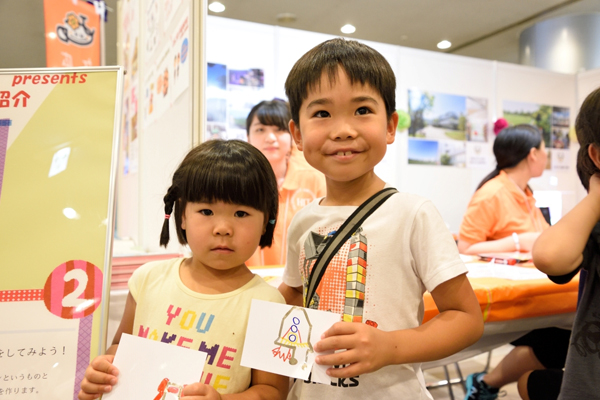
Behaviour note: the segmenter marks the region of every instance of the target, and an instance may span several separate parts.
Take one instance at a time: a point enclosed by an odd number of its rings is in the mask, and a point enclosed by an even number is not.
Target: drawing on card
[[[164,378],[160,383],[157,389],[158,393],[153,400],[178,400],[181,398],[181,394],[184,386],[169,381],[169,378]]]
[[[309,363],[307,363],[309,354],[315,352],[310,342],[312,329],[313,328],[305,309],[300,307],[292,307],[282,318],[278,336],[274,343],[279,346],[272,350],[273,356],[278,357],[285,362],[289,360],[289,365],[295,365],[299,362],[296,356],[296,351],[304,351],[304,362],[301,369],[306,369]],[[288,348],[287,353],[281,351],[281,347]]]

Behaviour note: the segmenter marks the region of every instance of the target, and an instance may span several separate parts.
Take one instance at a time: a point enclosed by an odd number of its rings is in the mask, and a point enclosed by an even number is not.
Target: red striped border
[[[36,301],[43,300],[44,289],[26,289],[24,290],[10,290],[0,291],[0,302],[5,302],[28,301]]]

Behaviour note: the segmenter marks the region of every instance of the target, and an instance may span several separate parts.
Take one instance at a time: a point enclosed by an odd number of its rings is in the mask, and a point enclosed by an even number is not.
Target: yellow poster
[[[0,369],[4,378],[0,381],[0,397],[7,399],[76,399],[83,374],[91,359],[103,351],[109,286],[118,134],[123,71],[117,67],[97,67],[84,69],[0,70],[0,322]]]

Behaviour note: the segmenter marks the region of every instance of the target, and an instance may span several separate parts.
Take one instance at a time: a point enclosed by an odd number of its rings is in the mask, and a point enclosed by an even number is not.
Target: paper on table
[[[326,375],[325,370],[332,366],[321,366],[314,364],[315,356],[322,353],[314,353],[314,346],[320,339],[321,335],[335,323],[340,321],[340,315],[328,312],[257,300],[253,300],[252,303],[241,362],[243,366],[292,377],[307,380],[312,369],[312,381],[321,383],[330,384],[331,378]]]
[[[534,268],[514,266],[492,263],[466,263],[468,271],[467,277],[472,278],[482,278],[486,277],[493,278],[498,278],[512,280],[530,280],[547,278],[547,275],[540,271]]]
[[[118,382],[113,388],[112,392],[105,394],[102,399],[119,400],[142,399],[154,399],[161,393],[166,393],[166,397],[158,397],[162,399],[179,399],[184,385],[200,381],[204,365],[207,357],[207,353],[126,334],[123,333],[113,363],[119,370]]]

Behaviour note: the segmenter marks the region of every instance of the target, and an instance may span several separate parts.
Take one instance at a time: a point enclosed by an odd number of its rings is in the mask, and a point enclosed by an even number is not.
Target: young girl
[[[172,184],[164,198],[166,213],[160,243],[165,246],[169,240],[169,218],[174,208],[176,232],[180,243],[189,245],[192,257],[147,263],[135,271],[129,282],[129,292],[123,317],[112,344],[106,354],[95,358],[87,369],[81,385],[80,400],[96,399],[103,393],[110,392],[117,382],[118,370],[112,364],[122,333],[126,333],[206,352],[208,356],[201,381],[184,387],[183,395],[191,399],[283,399],[287,396],[288,378],[240,366],[240,362],[251,300],[258,299],[283,303],[283,299],[279,292],[249,270],[244,263],[258,247],[271,245],[278,208],[278,196],[276,180],[268,161],[256,148],[242,141],[208,141],[191,150],[174,173]]]
[[[585,287],[577,308],[559,399],[585,399],[598,398],[598,371],[600,371],[600,360],[598,349],[598,332],[600,325],[600,143],[600,89],[596,89],[584,100],[576,121],[576,132],[580,147],[577,160],[577,171],[581,181],[588,192],[587,196],[556,224],[544,232],[535,243],[533,250],[533,259],[536,267],[549,275],[550,279],[557,283],[565,283],[570,281],[581,268],[587,271]]]

